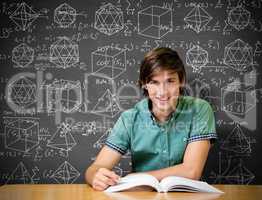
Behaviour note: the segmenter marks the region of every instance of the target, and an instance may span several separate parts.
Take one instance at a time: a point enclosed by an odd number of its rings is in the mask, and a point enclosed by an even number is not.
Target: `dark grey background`
[[[142,96],[136,85],[140,62],[146,52],[153,48],[160,46],[170,47],[178,51],[185,64],[190,88],[189,95],[197,96],[208,100],[214,108],[219,139],[214,145],[210,153],[202,179],[211,183],[240,184],[262,184],[261,166],[262,162],[260,154],[261,150],[261,87],[261,33],[262,29],[261,14],[261,1],[256,0],[252,1],[174,1],[168,0],[164,1],[134,0],[102,1],[98,0],[56,1],[44,0],[46,1],[25,1],[23,5],[20,1],[7,1],[0,4],[1,23],[0,72],[0,99],[1,103],[0,144],[0,180],[1,184],[22,183],[84,183],[84,172],[94,159],[102,145],[108,132],[118,118],[120,113],[134,105]],[[151,6],[169,8],[172,15],[172,30],[162,37],[143,35],[138,31],[138,13]],[[126,58],[120,62],[125,64],[126,68],[118,77],[108,78],[102,73],[93,73],[92,66],[92,55],[97,49],[105,46],[109,46],[116,51],[126,53]],[[55,91],[51,87],[61,89],[62,85],[69,88],[76,86],[81,94],[81,101],[76,110],[70,111],[57,110],[53,112],[48,109],[49,103],[54,103],[48,99],[47,91]],[[95,26],[95,16],[100,6],[110,3],[121,11],[123,16],[123,28],[111,35],[100,32]],[[51,49],[59,41],[59,37],[66,37],[79,51],[79,56],[74,57],[75,61],[73,65],[62,67],[52,62]],[[202,47],[208,55],[208,60],[198,71],[186,61],[188,54],[196,44]],[[194,29],[183,19],[199,4],[203,21],[207,12],[213,18],[205,25],[200,25],[199,31]],[[60,13],[66,12],[76,19],[67,27],[62,27],[54,21],[55,10],[64,3],[70,5],[76,12],[65,10]],[[107,89],[113,94],[104,97],[105,103],[115,102],[118,109],[111,114],[92,113],[90,109],[98,103]],[[130,159],[127,154],[114,169],[119,175],[124,175],[130,171]],[[235,107],[224,108],[222,103],[229,104],[237,98],[236,105],[250,103],[249,110],[240,110]],[[233,10],[239,5],[250,14],[250,19],[246,16],[238,20],[240,13],[232,15]],[[15,48],[22,43],[28,44],[34,52],[30,61],[30,51],[25,54]],[[241,88],[229,89],[227,96],[223,98],[223,92],[233,83],[242,83]],[[236,70],[238,64],[229,66],[224,62],[233,59],[237,63],[249,63],[238,67],[246,70]],[[10,99],[28,111],[20,111],[10,107]],[[75,100],[75,92],[61,94],[67,96]],[[237,53],[227,56],[226,52],[228,48]],[[231,24],[240,20],[239,30]],[[244,53],[251,61],[242,60]],[[234,41],[241,39],[240,46]],[[143,17],[139,23],[146,23]],[[26,10],[19,9],[22,4]],[[168,18],[164,18],[162,24],[166,22]],[[62,105],[71,106],[62,101]],[[229,21],[231,15],[234,22]],[[36,19],[30,24],[32,17]],[[55,85],[57,80],[61,86]],[[13,16],[17,11],[19,16]],[[65,131],[63,124],[68,127]],[[21,60],[20,56],[26,58]]]

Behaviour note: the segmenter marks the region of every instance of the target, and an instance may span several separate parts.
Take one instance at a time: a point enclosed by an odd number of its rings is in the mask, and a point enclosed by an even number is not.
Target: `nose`
[[[166,84],[165,83],[161,83],[159,86],[158,90],[157,91],[159,96],[162,96],[166,94],[167,90]]]

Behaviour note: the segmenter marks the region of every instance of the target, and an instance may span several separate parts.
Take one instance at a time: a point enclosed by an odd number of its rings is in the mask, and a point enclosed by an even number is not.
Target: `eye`
[[[152,80],[150,81],[149,82],[148,84],[157,84],[157,81]]]
[[[171,83],[175,83],[176,81],[176,79],[168,79],[168,82]]]

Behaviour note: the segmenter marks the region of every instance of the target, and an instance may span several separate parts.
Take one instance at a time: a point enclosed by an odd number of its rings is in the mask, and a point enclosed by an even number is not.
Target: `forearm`
[[[174,166],[165,168],[158,170],[151,171],[145,172],[152,175],[158,179],[159,181],[168,176],[179,176],[192,179],[199,180],[201,176],[202,170],[199,169],[197,170],[192,167],[189,166],[182,163]]]

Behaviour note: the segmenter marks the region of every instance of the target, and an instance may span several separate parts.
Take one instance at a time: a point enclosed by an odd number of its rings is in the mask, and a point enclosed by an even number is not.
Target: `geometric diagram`
[[[22,77],[18,80],[16,80],[8,85],[8,93],[7,98],[9,102],[11,102],[15,103],[15,104],[23,107],[28,106],[32,104],[36,101],[36,85],[26,77]]]
[[[65,161],[64,163],[60,165],[58,169],[51,175],[51,178],[54,178],[58,183],[65,184],[70,184],[74,182],[80,175],[80,174],[69,162]]]
[[[225,177],[229,184],[249,184],[255,177],[253,173],[249,171],[246,167],[243,166],[242,161],[241,159],[240,162],[230,171],[226,174],[226,177]]]
[[[18,65],[18,66],[23,68],[28,67],[28,65],[32,63],[34,58],[34,49],[28,46],[27,44],[23,43],[15,47],[12,51],[12,61]]]
[[[255,45],[254,56],[258,56],[259,57],[262,53],[262,45],[260,41],[257,41]]]
[[[251,15],[251,13],[247,10],[242,7],[242,5],[241,5],[234,8],[229,12],[228,17],[228,24],[229,24],[239,31],[240,30],[244,29],[249,23]]]
[[[242,159],[237,158],[233,159],[231,156],[227,161],[227,166],[223,173],[221,169],[221,155],[219,158],[219,170],[218,174],[216,174],[213,172],[211,172],[211,178],[215,178],[214,184],[222,183],[231,184],[243,184],[247,185],[252,182],[252,181],[255,177],[253,173],[244,166],[243,167],[243,163]]]
[[[93,147],[96,148],[101,149],[104,145],[108,137],[108,136],[112,130],[112,128],[110,128],[96,141],[93,145]]]
[[[126,70],[126,50],[124,49],[114,47],[106,46],[104,47],[98,48],[96,51],[92,52],[91,56],[92,72],[96,73],[97,72],[104,74],[112,78],[116,78]]]
[[[225,150],[234,152],[238,154],[250,154],[251,152],[251,148],[249,139],[245,136],[239,125],[237,125],[231,132],[223,142],[221,148]]]
[[[212,19],[212,17],[199,5],[197,5],[188,13],[184,19],[184,20],[189,26],[192,29],[197,33],[199,33]]]
[[[238,39],[233,42],[229,44],[225,47],[224,56],[224,64],[225,64],[234,69],[238,71],[246,71],[247,67],[253,64],[253,58],[252,47],[248,44],[244,42],[240,39]]]
[[[50,48],[50,62],[54,63],[57,67],[65,69],[70,67],[74,65],[79,62],[79,48],[77,44],[76,44],[68,38],[66,37],[60,37],[57,41],[52,44]]]
[[[95,21],[94,28],[103,33],[110,36],[122,30],[124,27],[123,12],[118,8],[110,3],[107,4],[102,6],[95,12]]]
[[[251,86],[245,86],[244,84],[238,83],[234,83],[234,82],[222,88],[221,89],[222,101],[222,105],[221,106],[222,110],[230,113],[239,115],[243,115],[250,111],[250,110],[256,106],[256,99],[253,94],[254,90],[255,89]]]
[[[59,111],[67,113],[71,113],[78,110],[82,102],[81,82],[79,81],[72,81],[66,80],[60,79],[62,80],[55,80],[53,83],[46,86],[47,90],[47,96],[46,94],[47,102],[47,112],[50,113]]]
[[[68,27],[75,22],[76,18],[76,10],[66,3],[63,3],[55,9],[54,14],[54,22],[58,24],[61,28],[65,28]]]
[[[47,145],[49,147],[55,148],[60,150],[65,151],[68,153],[68,151],[71,151],[73,147],[77,144],[74,139],[71,133],[71,128],[68,124],[62,123],[58,128],[54,135],[48,140]]]
[[[138,34],[145,36],[151,37],[157,39],[159,39],[166,35],[167,33],[172,32],[173,28],[172,19],[172,10],[170,9],[165,8],[157,6],[151,6],[149,7],[144,9],[138,12]]]
[[[24,162],[20,162],[8,178],[8,181],[7,179],[6,184],[34,184],[34,181],[32,177],[29,173],[24,164],[22,163]]]
[[[111,94],[110,90],[106,90],[106,92],[99,98],[97,103],[91,111],[91,113],[97,114],[98,115],[110,117],[112,118],[121,111],[120,108],[118,100],[117,101],[116,96]]]
[[[211,93],[211,89],[209,85],[202,80],[201,80],[197,78],[195,79],[189,83],[189,84],[185,89],[186,95],[191,96],[192,96],[203,99],[208,100],[209,100],[209,98]]]
[[[130,83],[125,83],[120,86],[117,91],[117,95],[116,96],[118,97],[120,106],[121,106],[121,110],[125,110],[131,108],[131,106],[135,104],[139,100],[141,95],[140,92],[139,88],[135,85]]]
[[[4,117],[5,131],[5,148],[15,150],[17,151],[26,153],[33,149],[33,148],[39,144],[39,123],[36,118],[8,117]]]
[[[107,91],[109,90],[111,94],[115,94],[116,92],[116,85],[113,79],[102,74],[96,73],[94,74],[85,74],[84,89],[85,87],[85,112],[93,112],[95,107],[97,107],[97,102],[100,101]],[[108,107],[104,107],[103,110],[104,110]],[[101,107],[100,110],[101,112]]]
[[[193,72],[200,71],[202,67],[206,65],[208,62],[208,52],[201,47],[197,45],[194,45],[192,48],[187,51],[186,56],[186,64],[192,66],[193,70]]]
[[[20,29],[24,31],[29,28],[32,23],[38,18],[40,14],[38,14],[24,2],[22,2],[18,7],[10,16],[10,18]]]

